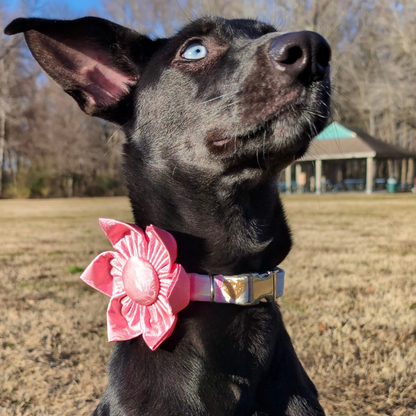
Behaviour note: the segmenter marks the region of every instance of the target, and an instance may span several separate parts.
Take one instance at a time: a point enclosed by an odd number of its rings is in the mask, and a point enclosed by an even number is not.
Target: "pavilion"
[[[414,175],[414,160],[416,153],[396,145],[387,143],[373,137],[358,128],[348,128],[334,121],[314,139],[306,155],[295,164],[295,172],[292,171],[292,166],[288,167],[285,172],[286,189],[290,192],[293,184],[292,178],[294,173],[297,189],[305,188],[320,195],[327,187],[335,190],[343,188],[351,189],[352,185],[361,190],[365,190],[369,195],[375,189],[376,181],[376,175],[378,176],[377,183],[382,183],[386,180],[387,172],[387,161],[391,161],[407,159],[411,161],[409,168],[413,170],[412,179]],[[384,175],[384,179],[379,177]]]

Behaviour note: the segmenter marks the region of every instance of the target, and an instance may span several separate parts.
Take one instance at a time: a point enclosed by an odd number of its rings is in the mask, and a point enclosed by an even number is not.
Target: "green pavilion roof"
[[[334,122],[329,125],[318,135],[314,139],[307,153],[300,161],[327,160],[333,160],[363,158],[372,157],[385,159],[389,158],[396,159],[400,159],[412,157],[416,157],[416,153],[396,145],[385,142],[371,136],[361,129],[353,127],[348,128],[336,122]]]
[[[315,137],[315,140],[322,140],[343,139],[350,139],[355,137],[358,135],[353,131],[347,128],[336,122],[333,122],[325,128],[320,134]]]

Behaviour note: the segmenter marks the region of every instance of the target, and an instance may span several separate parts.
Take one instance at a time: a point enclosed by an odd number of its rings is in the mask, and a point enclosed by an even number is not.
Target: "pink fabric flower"
[[[189,277],[181,265],[174,263],[177,255],[177,243],[171,234],[152,225],[148,226],[145,233],[135,225],[109,219],[100,219],[100,225],[112,244],[116,252],[111,251],[105,252],[96,257],[83,273],[80,278],[90,286],[111,297],[107,312],[108,337],[110,342],[127,340],[142,335],[147,345],[154,350],[167,338],[172,334],[177,320],[177,313],[188,305],[190,298],[190,284]]]

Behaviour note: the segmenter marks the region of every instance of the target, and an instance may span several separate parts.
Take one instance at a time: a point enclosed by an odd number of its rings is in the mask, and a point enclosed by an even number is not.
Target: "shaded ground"
[[[412,195],[390,195],[366,196],[331,195],[327,196],[289,196],[284,198],[295,241],[294,249],[282,266],[287,274],[285,294],[281,301],[284,318],[298,353],[322,395],[321,399],[328,415],[384,415],[405,416],[416,415],[416,198]],[[53,416],[60,415],[90,415],[106,385],[106,364],[112,347],[106,342],[105,317],[107,298],[90,289],[79,280],[80,271],[99,253],[110,247],[96,219],[101,216],[131,221],[129,205],[125,198],[91,199],[0,201],[0,416],[9,415]]]

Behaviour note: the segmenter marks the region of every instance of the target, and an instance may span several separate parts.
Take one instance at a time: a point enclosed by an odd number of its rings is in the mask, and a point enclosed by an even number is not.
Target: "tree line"
[[[327,38],[332,47],[333,119],[345,124],[362,128],[370,134],[387,142],[416,152],[416,2],[412,0],[393,1],[387,0],[218,0],[211,1],[195,0],[165,1],[109,0],[103,2],[103,9],[92,13],[154,36],[169,36],[190,20],[206,14],[214,14],[229,18],[254,17],[270,22],[283,31],[303,29],[317,31]],[[120,170],[123,135],[114,125],[83,114],[72,99],[44,74],[30,55],[21,36],[8,37],[3,34],[4,27],[13,17],[37,15],[44,17],[69,18],[71,12],[52,0],[42,11],[38,11],[36,0],[23,0],[12,9],[0,1],[0,197],[94,196],[123,194]],[[415,172],[413,160],[403,160],[400,168],[402,181],[412,182]]]

